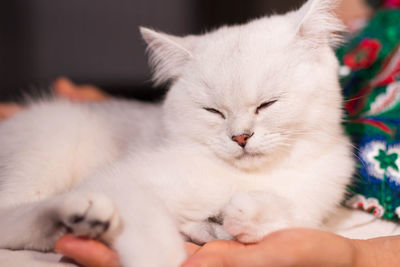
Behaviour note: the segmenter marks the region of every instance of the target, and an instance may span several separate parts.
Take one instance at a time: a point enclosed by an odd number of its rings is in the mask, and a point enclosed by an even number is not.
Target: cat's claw
[[[97,239],[108,242],[113,238],[113,234],[118,226],[119,218],[113,203],[109,199],[109,198],[101,194],[70,194],[59,200],[57,206],[55,207],[57,216],[56,223],[58,223],[65,227],[67,231],[75,235]]]

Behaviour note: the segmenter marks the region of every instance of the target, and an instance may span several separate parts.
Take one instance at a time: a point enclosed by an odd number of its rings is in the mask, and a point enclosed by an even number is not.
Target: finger
[[[98,88],[94,86],[90,85],[83,85],[79,87],[79,93],[75,95],[77,96],[75,100],[86,101],[103,101],[109,99],[110,97],[105,93]]]
[[[188,255],[191,255],[197,252],[201,247],[201,246],[195,244],[190,242],[186,242],[185,244],[186,250]]]
[[[243,266],[243,262],[249,262],[247,258],[243,261],[240,255],[240,258],[237,256],[246,250],[246,246],[240,243],[235,241],[217,240],[206,244],[198,249],[195,254],[191,255],[184,263],[181,267],[217,266],[222,267],[227,266],[232,267],[239,266]]]
[[[53,88],[56,94],[61,97],[76,101],[101,101],[105,100],[109,98],[109,96],[98,88],[94,86],[90,85],[77,85],[70,80],[64,77],[62,77],[55,80],[53,84]]]
[[[74,93],[75,91],[76,86],[72,81],[67,78],[63,77],[59,77],[61,78],[57,78],[53,83],[53,88],[57,95],[68,98],[69,95]]]
[[[207,243],[203,246],[197,251],[197,254],[202,254],[221,253],[239,251],[240,249],[244,249],[246,246],[243,244],[236,241],[226,240],[217,240]]]
[[[74,259],[78,263],[84,266],[89,267],[119,267],[118,257],[116,253],[108,248],[103,244],[99,242],[94,240],[86,239],[75,237],[71,235],[65,235],[57,240],[55,247],[56,252],[64,255]]]
[[[5,119],[15,114],[23,109],[24,108],[20,105],[12,103],[4,103],[0,104],[0,120],[3,119]]]

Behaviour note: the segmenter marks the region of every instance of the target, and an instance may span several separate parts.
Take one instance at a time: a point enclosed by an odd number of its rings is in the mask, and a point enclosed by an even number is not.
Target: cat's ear
[[[297,35],[315,45],[322,44],[328,44],[334,47],[342,42],[341,33],[346,30],[340,19],[336,16],[335,11],[338,6],[340,0],[308,0],[296,13]]]
[[[192,54],[190,51],[190,46],[186,38],[170,35],[152,30],[144,27],[140,27],[140,31],[143,38],[148,45],[149,63],[153,70],[153,79],[156,85],[158,85],[172,80],[180,75],[182,68],[186,62],[192,58]]]

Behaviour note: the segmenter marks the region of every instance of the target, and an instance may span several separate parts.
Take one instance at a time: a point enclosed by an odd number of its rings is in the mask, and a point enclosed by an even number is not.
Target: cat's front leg
[[[118,212],[116,208],[108,196],[98,193],[76,192],[78,193],[69,193],[59,197],[53,206],[50,214],[53,213],[54,221],[57,222],[69,232],[77,236],[82,236],[100,240],[108,244],[109,244],[114,240],[121,228],[121,221]]]
[[[149,224],[141,222],[141,218],[137,218],[138,222],[128,222],[125,224],[121,233],[116,239],[113,245],[113,249],[117,251],[121,265],[124,267],[179,267],[187,257],[184,245],[183,240],[176,227],[169,222],[173,221],[169,219],[156,222],[150,221]]]
[[[52,250],[57,239],[62,235],[69,232],[79,236],[85,236],[98,239],[108,243],[112,242],[114,238],[118,233],[120,222],[118,214],[114,206],[107,196],[100,194],[81,192],[75,193],[68,193],[43,200],[14,207],[4,208],[0,210],[0,243],[0,248],[19,249],[31,249],[47,251]]]
[[[245,243],[252,243],[260,241],[263,237],[273,231],[289,227],[291,219],[290,203],[285,199],[273,193],[261,191],[253,191],[245,193],[243,192],[235,193],[228,204],[223,208],[223,225],[227,233],[233,236],[239,241]]]

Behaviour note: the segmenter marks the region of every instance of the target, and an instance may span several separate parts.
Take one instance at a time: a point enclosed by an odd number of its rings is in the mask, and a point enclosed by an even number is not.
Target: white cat
[[[337,76],[338,63],[330,46],[337,38],[336,32],[342,29],[340,23],[332,14],[335,0],[316,0],[307,2],[300,10],[283,15],[261,18],[242,25],[221,28],[200,36],[177,37],[142,28],[141,32],[148,45],[156,83],[172,82],[163,105],[155,105],[115,100],[99,103],[73,103],[63,100],[44,101],[33,104],[25,111],[0,124],[0,248],[51,250],[56,239],[66,232],[100,239],[116,249],[124,266],[177,266],[186,258],[180,233],[199,243],[219,238],[235,238],[243,242],[256,242],[273,230],[297,226],[318,227],[340,202],[353,170],[351,147],[341,128],[341,96]]]

